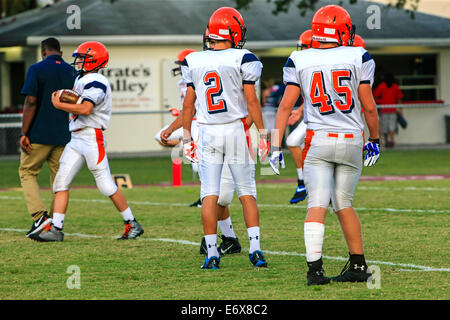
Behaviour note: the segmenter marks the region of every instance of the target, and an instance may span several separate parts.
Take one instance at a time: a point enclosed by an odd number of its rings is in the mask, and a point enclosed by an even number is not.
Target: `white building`
[[[168,112],[169,106],[181,108],[176,82],[180,79],[172,77],[171,73],[178,51],[187,48],[202,50],[202,35],[212,12],[222,6],[234,6],[234,2],[226,0],[114,0],[66,0],[45,8],[33,10],[0,21],[0,111],[8,108],[17,109],[24,102],[20,93],[27,68],[32,64],[40,60],[39,42],[50,36],[58,38],[62,45],[64,60],[72,62],[71,54],[79,43],[89,40],[102,41],[110,50],[110,64],[104,72],[109,78],[114,91],[114,111],[110,128],[107,132],[110,152],[120,153],[151,152],[164,150],[153,139],[154,134],[165,124],[173,119]],[[358,34],[364,38],[367,48],[377,63],[377,79],[387,70],[395,74],[405,95],[405,100],[416,101],[443,101],[450,104],[450,19],[428,14],[416,13],[414,20],[406,12],[387,8],[380,3],[359,1],[352,5],[346,0],[343,5],[350,13]],[[287,13],[272,15],[273,4],[263,0],[254,0],[249,10],[241,10],[248,30],[246,47],[254,52],[264,64],[263,80],[270,78],[281,80],[283,66],[290,52],[295,49],[298,36],[305,30],[310,28],[313,12],[309,11],[303,18],[294,5]],[[407,108],[404,113],[408,121],[408,128],[399,132],[397,144],[440,144],[448,142],[445,115],[450,115],[450,109],[444,106],[436,107],[429,106],[420,108]],[[335,3],[339,1],[318,1],[316,8],[326,4]]]

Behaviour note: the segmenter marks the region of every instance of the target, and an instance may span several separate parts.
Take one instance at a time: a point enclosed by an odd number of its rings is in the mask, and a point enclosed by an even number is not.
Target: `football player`
[[[195,158],[195,146],[192,142],[191,121],[195,111],[194,102],[198,101],[197,118],[199,125],[198,157],[201,186],[202,210],[202,219],[207,249],[207,255],[202,266],[203,269],[219,269],[220,257],[217,247],[217,213],[216,209],[221,187],[221,178],[223,166],[227,164],[232,174],[237,193],[243,208],[250,243],[249,258],[252,264],[257,267],[267,267],[267,263],[260,246],[259,214],[256,199],[255,166],[249,150],[243,120],[249,113],[261,135],[259,154],[263,160],[268,153],[267,135],[263,125],[260,105],[255,90],[255,84],[261,76],[262,64],[253,53],[243,48],[246,30],[241,13],[230,7],[223,7],[216,10],[209,19],[207,40],[214,45],[214,49],[190,54],[183,62],[182,67],[183,78],[188,86],[182,112],[184,133],[183,143],[185,154],[189,160]]]
[[[364,282],[370,277],[364,255],[361,226],[358,216],[352,206],[353,194],[362,170],[362,150],[367,151],[364,160],[364,166],[373,166],[377,161],[380,153],[379,148],[378,115],[371,88],[374,76],[375,64],[369,53],[363,47],[353,47],[354,28],[349,13],[343,8],[336,5],[328,5],[319,9],[312,18],[312,39],[319,42],[318,48],[293,52],[288,59],[283,70],[283,77],[287,87],[277,115],[276,128],[281,132],[277,147],[281,146],[281,139],[293,105],[301,93],[304,99],[304,120],[307,126],[303,156],[304,175],[308,196],[308,207],[304,227],[307,269],[307,285],[319,285],[328,283],[332,280],[338,282]],[[346,241],[350,257],[341,274],[333,278],[325,277],[322,265],[322,248],[324,236],[326,214],[330,199],[339,221]],[[270,162],[275,172],[279,173],[280,150],[275,150],[271,156]],[[369,135],[368,142],[364,145],[364,119],[368,127]]]
[[[224,165],[222,171],[220,189],[220,193],[216,208],[218,220],[218,226],[221,230],[222,234],[222,241],[218,248],[218,251],[220,255],[240,253],[241,249],[241,246],[236,235],[235,235],[229,211],[229,204],[231,204],[234,194],[234,181],[228,166]],[[166,143],[176,132],[183,131],[181,112],[176,120],[164,129],[164,127],[159,133],[161,142]],[[192,120],[192,134],[194,142],[198,141],[198,132],[195,116]],[[200,247],[200,254],[207,255],[207,250],[205,238],[203,236]],[[211,49],[206,41],[204,41],[204,50]],[[193,162],[192,163],[193,168],[198,168],[198,164]],[[208,29],[206,29],[204,37],[208,35]],[[183,83],[185,88],[187,86],[181,79],[179,83]],[[182,100],[184,100],[185,89],[182,96]],[[201,201],[199,198],[198,202],[201,208]],[[248,130],[250,124],[246,124]]]
[[[304,200],[306,197],[306,188],[304,183],[302,161],[302,147],[304,144],[304,139],[306,135],[306,124],[302,120],[293,131],[289,135],[286,140],[286,144],[290,151],[293,158],[297,173],[297,187],[293,196],[290,200],[291,205]],[[312,30],[306,30],[299,37],[297,45],[297,50],[306,50],[312,47]],[[302,103],[298,109],[292,111],[288,121],[288,125],[292,125],[298,122],[303,115],[304,104]]]
[[[160,144],[165,147],[175,147],[182,141],[183,135],[181,112],[175,108],[170,109],[173,115],[177,117],[170,125],[165,125],[162,129],[158,131],[154,138]],[[175,62],[177,66],[172,69],[172,75],[175,76],[181,75],[181,64],[185,57],[191,53],[196,51],[192,49],[184,49],[180,51]],[[178,86],[180,91],[181,105],[183,103],[187,88],[186,84],[181,78],[178,82]],[[193,136],[196,140],[198,135],[197,130],[196,120],[197,119],[193,118]],[[201,201],[202,200],[198,199],[188,206],[192,207],[201,207]],[[196,163],[192,163],[192,169],[195,175],[198,175],[198,167]]]
[[[40,241],[63,241],[64,235],[62,231],[66,212],[69,200],[69,191],[71,183],[85,162],[95,179],[97,187],[102,194],[110,198],[123,218],[125,226],[123,234],[118,240],[134,239],[144,233],[142,226],[137,222],[123,194],[115,183],[111,175],[107,156],[105,151],[106,145],[106,139],[103,131],[108,128],[112,110],[112,101],[111,88],[107,78],[98,72],[101,68],[105,68],[109,60],[109,54],[107,49],[101,42],[90,41],[80,44],[73,54],[76,65],[80,73],[76,79],[73,90],[81,95],[83,101],[79,104],[72,104],[61,102],[56,91],[52,96],[52,102],[55,108],[70,112],[69,127],[71,134],[71,140],[66,146],[60,159],[60,165],[54,181],[53,191],[56,195],[53,220],[50,227],[32,239]]]

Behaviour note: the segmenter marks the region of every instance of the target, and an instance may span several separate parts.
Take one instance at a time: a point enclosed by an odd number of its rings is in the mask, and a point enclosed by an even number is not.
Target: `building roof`
[[[64,0],[54,5],[29,11],[15,16],[0,20],[0,46],[37,45],[43,37],[54,36],[78,43],[87,39],[93,39],[113,43],[122,43],[191,44],[200,43],[210,15],[220,6],[233,6],[235,2],[227,0],[73,0]],[[348,0],[344,0],[343,5],[349,12],[356,27],[356,31],[365,39],[366,43],[374,46],[381,45],[417,45],[450,46],[450,19],[416,12],[415,19],[411,19],[407,12],[384,6],[378,3],[362,1],[350,5]],[[248,43],[253,47],[273,47],[292,46],[292,42],[297,40],[300,33],[309,28],[314,12],[308,11],[304,17],[300,16],[299,10],[293,4],[287,13],[271,14],[275,3],[264,0],[254,0],[249,9],[241,11],[248,30],[247,35]],[[67,8],[71,5],[77,5],[81,10],[81,29],[69,30],[66,24],[71,13],[67,13]],[[367,29],[366,23],[372,13],[367,13],[367,9],[371,4],[381,8],[381,29]],[[319,0],[315,8],[338,1]]]

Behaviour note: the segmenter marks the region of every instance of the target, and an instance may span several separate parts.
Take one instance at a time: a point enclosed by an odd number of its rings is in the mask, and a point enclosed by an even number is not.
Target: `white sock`
[[[236,238],[232,224],[231,219],[231,217],[226,218],[228,219],[222,220],[218,220],[218,225],[221,231],[224,236],[229,237]]]
[[[211,234],[209,235],[205,235],[205,239],[208,253],[208,258],[212,257],[213,256],[219,257],[219,254],[217,248],[217,234]]]
[[[325,227],[323,223],[315,222],[304,222],[304,237],[306,250],[306,254],[307,262],[312,262],[318,260],[322,257],[322,248],[324,237],[324,231]]]
[[[119,213],[123,216],[124,221],[133,221],[135,219],[130,208],[128,207],[127,209],[122,212]]]
[[[260,228],[259,226],[255,226],[247,229],[250,242],[250,246],[249,251],[250,254],[257,250],[261,250],[260,245]]]
[[[53,215],[52,222],[54,226],[60,229],[64,228],[63,227],[64,220],[65,216],[66,215],[62,213],[58,213],[54,212]]]
[[[303,180],[303,169],[301,168],[297,168],[298,180]]]

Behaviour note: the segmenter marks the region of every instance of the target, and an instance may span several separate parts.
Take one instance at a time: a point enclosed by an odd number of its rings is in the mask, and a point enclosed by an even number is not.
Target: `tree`
[[[268,2],[274,4],[274,8],[271,12],[275,15],[283,12],[287,12],[292,4],[295,4],[298,9],[301,16],[304,16],[309,10],[314,11],[317,9],[316,6],[319,0],[265,0]],[[386,7],[390,8],[403,9],[410,14],[411,18],[415,18],[415,12],[418,8],[420,0],[390,0]],[[233,0],[236,4],[236,9],[248,9],[251,5],[254,0]],[[349,0],[349,4],[355,4],[359,0]],[[341,1],[336,1],[336,4],[342,5],[344,1],[340,0]]]

